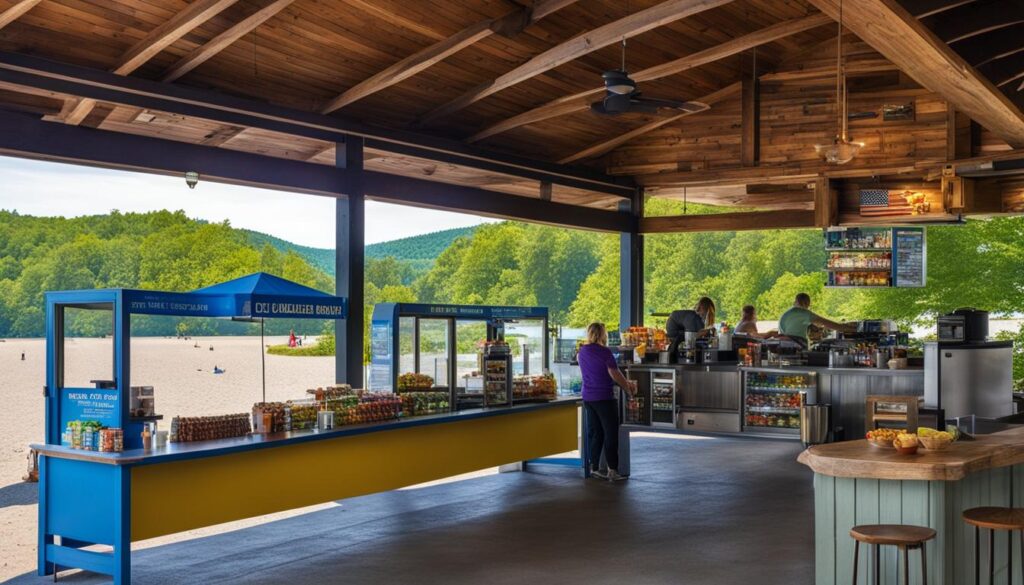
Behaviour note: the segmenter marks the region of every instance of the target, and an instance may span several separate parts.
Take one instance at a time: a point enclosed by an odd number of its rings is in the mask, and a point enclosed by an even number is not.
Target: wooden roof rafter
[[[584,33],[547,50],[500,76],[471,89],[454,99],[432,110],[419,118],[415,124],[419,127],[426,126],[444,117],[449,116],[493,94],[513,86],[582,56],[622,40],[704,11],[728,4],[734,0],[665,0],[660,3]]]
[[[11,6],[2,12],[0,12],[0,29],[15,21],[41,2],[41,0],[18,0]]]
[[[328,114],[389,87],[417,74],[452,55],[500,31],[513,31],[533,23],[558,10],[579,0],[541,0],[531,9],[524,7],[499,18],[481,20],[408,56],[350,88],[331,100],[321,109],[321,113]]]
[[[859,0],[844,12],[844,26],[874,48],[922,86],[934,91],[950,102],[954,107],[994,133],[1015,148],[1024,146],[1024,113],[989,80],[982,76],[895,0]],[[838,18],[839,0],[808,0],[816,7],[834,18]]]
[[[186,34],[234,4],[238,0],[196,0],[167,21],[153,29],[121,56],[116,66],[112,68],[112,72],[118,75],[127,76]],[[95,100],[81,99],[60,121],[73,125],[78,125],[89,116],[96,104]]]
[[[735,55],[758,46],[771,42],[830,23],[831,19],[820,13],[802,18],[781,22],[695,53],[633,73],[631,77],[638,82],[651,81],[672,75]],[[476,142],[519,127],[587,109],[593,96],[605,91],[603,86],[551,100],[545,104],[494,124],[469,137],[468,142]]]

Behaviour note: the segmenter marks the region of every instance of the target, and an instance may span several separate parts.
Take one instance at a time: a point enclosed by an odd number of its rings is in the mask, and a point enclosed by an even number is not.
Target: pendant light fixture
[[[851,161],[863,147],[864,143],[849,140],[848,134],[847,91],[842,49],[843,17],[843,0],[839,0],[839,11],[837,45],[837,68],[836,89],[838,117],[838,133],[834,140],[828,143],[815,145],[816,152],[827,162],[831,164],[845,164]]]

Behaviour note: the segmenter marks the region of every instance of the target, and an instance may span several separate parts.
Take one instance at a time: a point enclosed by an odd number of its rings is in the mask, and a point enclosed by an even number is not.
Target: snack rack
[[[818,384],[816,372],[803,371],[774,370],[759,369],[755,371],[743,371],[743,432],[766,434],[780,434],[798,437],[800,429],[800,407],[804,404],[816,401]]]

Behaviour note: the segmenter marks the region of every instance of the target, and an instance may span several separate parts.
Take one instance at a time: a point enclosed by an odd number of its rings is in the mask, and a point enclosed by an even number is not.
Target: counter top
[[[645,363],[626,365],[627,369],[643,370],[648,369],[673,369],[683,371],[707,371],[714,372],[737,371],[772,372],[812,372],[820,374],[839,375],[894,376],[923,376],[924,368],[907,368],[894,370],[862,367],[856,368],[830,368],[826,366],[765,366],[761,367],[739,366],[735,364],[720,364],[716,363],[702,364],[667,364]]]
[[[900,455],[896,451],[874,447],[865,440],[860,440],[812,446],[799,455],[798,461],[811,468],[815,473],[836,477],[893,480],[958,481],[973,473],[987,469],[1024,463],[1024,426],[1014,428],[989,435],[980,435],[973,441],[956,441],[945,450],[937,452],[920,449],[916,455]]]
[[[329,431],[298,431],[269,434],[251,434],[246,436],[219,440],[178,443],[170,443],[164,448],[147,451],[139,449],[115,453],[89,451],[50,444],[34,444],[30,447],[44,456],[80,460],[113,465],[144,465],[220,455],[231,453],[376,432],[380,432],[431,424],[439,424],[491,417],[562,406],[575,405],[579,402],[578,396],[566,396],[547,403],[531,403],[507,407],[494,407],[462,410],[458,412],[398,419],[379,423],[342,426]]]

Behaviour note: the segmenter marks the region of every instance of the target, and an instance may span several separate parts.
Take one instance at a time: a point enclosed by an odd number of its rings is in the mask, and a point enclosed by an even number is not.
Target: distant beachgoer
[[[21,352],[21,361],[25,361],[25,351]]]
[[[298,344],[296,336],[294,330],[290,330],[288,345],[288,346],[293,348],[297,346]]]
[[[213,371],[214,374],[219,374],[224,373],[225,370],[221,369],[217,366],[215,364]]]
[[[212,345],[209,347],[209,351],[214,351],[214,347]]]

